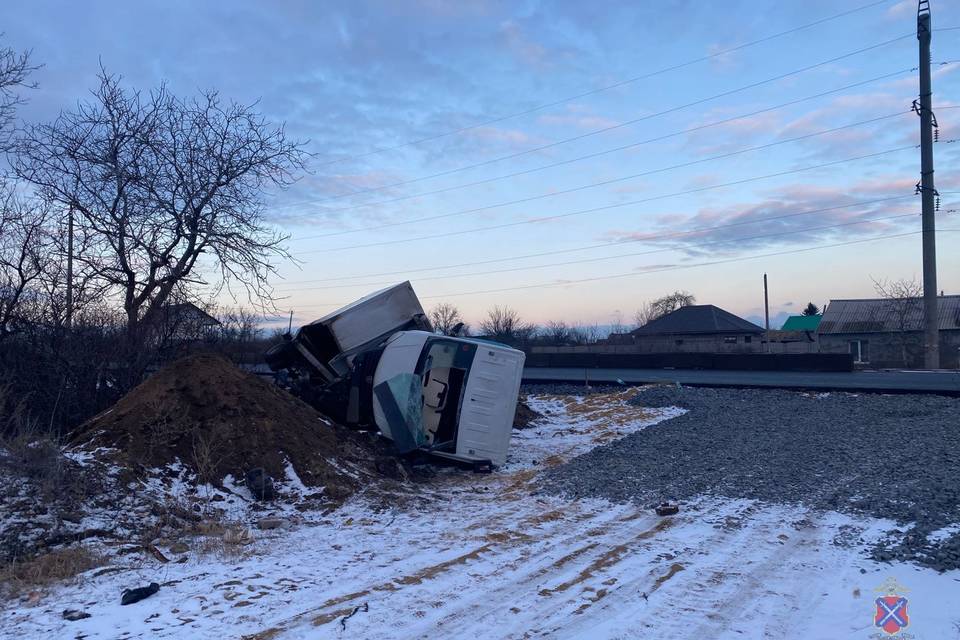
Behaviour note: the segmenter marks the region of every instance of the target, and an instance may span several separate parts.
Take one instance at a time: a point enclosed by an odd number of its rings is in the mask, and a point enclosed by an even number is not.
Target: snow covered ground
[[[362,496],[330,514],[304,515],[293,528],[257,532],[257,541],[236,551],[211,551],[194,544],[183,563],[121,558],[112,565],[89,572],[76,583],[46,592],[35,606],[10,601],[0,608],[0,638],[238,638],[258,639],[375,638],[379,639],[440,638],[855,638],[887,637],[872,624],[878,587],[891,576],[907,590],[910,638],[960,639],[960,570],[942,574],[908,565],[874,563],[861,552],[893,523],[808,510],[803,507],[705,499],[682,505],[679,515],[662,519],[644,508],[595,500],[570,501],[536,492],[539,471],[634,430],[653,427],[681,412],[675,409],[650,410],[646,415],[625,404],[626,392],[577,398],[540,396],[530,403],[547,417],[532,428],[515,433],[510,463],[490,476],[449,471],[405,497],[399,509]],[[132,606],[119,606],[121,589],[153,581],[162,585],[158,594]],[[71,623],[61,618],[63,609],[85,610],[91,617]]]

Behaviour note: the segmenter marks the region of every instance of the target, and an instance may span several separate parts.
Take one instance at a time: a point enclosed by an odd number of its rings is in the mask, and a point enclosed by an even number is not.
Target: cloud
[[[518,129],[512,129],[494,126],[484,126],[471,129],[466,133],[467,136],[481,141],[485,144],[492,143],[504,143],[508,146],[531,146],[536,140],[528,133]]]
[[[683,147],[693,153],[708,156],[724,154],[751,146],[809,136],[789,143],[789,147],[802,150],[795,157],[805,160],[840,157],[882,148],[876,145],[888,143],[914,122],[907,117],[909,104],[899,92],[885,90],[841,95],[822,101],[818,107],[797,113],[787,109],[779,109],[737,119],[736,114],[750,111],[750,106],[716,109],[711,110],[694,123],[694,127],[705,127],[687,134]],[[820,132],[903,111],[904,117],[862,124],[826,133]]]
[[[888,8],[885,15],[889,18],[901,18],[916,12],[917,4],[916,0],[901,0],[889,8]]]
[[[571,127],[584,130],[597,130],[617,126],[620,121],[595,114],[586,106],[574,104],[568,104],[563,112],[542,115],[538,119],[538,123],[550,126]]]
[[[728,49],[732,48],[732,45],[722,45],[718,43],[713,43],[707,46],[707,55],[712,56],[710,63],[713,68],[720,71],[730,71],[737,66],[737,61],[733,52],[724,52]]]
[[[685,146],[693,152],[706,155],[724,153],[744,146],[775,133],[782,125],[782,115],[773,111],[722,122],[751,109],[741,107],[712,109],[693,122],[689,128],[693,128],[711,125],[686,135]]]
[[[915,213],[920,205],[911,198],[866,204],[855,203],[898,195],[910,196],[914,183],[899,176],[888,175],[859,181],[844,187],[831,187],[796,184],[772,190],[770,195],[758,201],[715,207],[704,207],[694,214],[682,215],[672,213],[656,217],[652,228],[637,231],[611,230],[601,235],[602,240],[614,243],[642,243],[664,248],[671,248],[689,255],[734,255],[747,251],[767,250],[773,247],[793,247],[894,232],[912,223],[910,218],[898,216]],[[891,220],[876,220],[895,217]]]
[[[550,66],[547,49],[539,43],[532,41],[519,24],[513,20],[505,20],[500,27],[500,33],[503,41],[509,50],[520,60],[526,64],[538,68]]]

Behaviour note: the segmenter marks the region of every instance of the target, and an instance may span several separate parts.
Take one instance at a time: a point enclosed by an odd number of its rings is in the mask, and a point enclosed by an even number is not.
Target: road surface
[[[766,387],[775,388],[833,390],[936,393],[960,394],[960,371],[953,370],[927,371],[870,371],[836,372],[746,371],[659,369],[633,369],[607,368],[601,369],[528,367],[524,370],[523,381],[527,383],[549,382],[634,384],[651,383],[675,383],[704,386]]]

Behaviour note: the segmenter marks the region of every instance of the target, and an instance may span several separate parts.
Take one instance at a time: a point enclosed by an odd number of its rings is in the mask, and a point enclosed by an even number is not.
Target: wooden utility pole
[[[921,177],[918,187],[922,200],[922,244],[924,323],[924,364],[927,369],[939,369],[939,342],[935,221],[935,197],[933,153],[933,127],[931,71],[931,18],[929,0],[919,0],[918,11],[917,34],[919,42],[919,78],[920,90],[918,111],[920,119]]]

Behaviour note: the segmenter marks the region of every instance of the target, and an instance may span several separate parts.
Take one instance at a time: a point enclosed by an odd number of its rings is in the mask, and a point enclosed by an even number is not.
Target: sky
[[[873,279],[921,278],[918,121],[909,108],[918,91],[915,0],[806,0],[695,2],[421,0],[300,2],[5,2],[0,11],[3,44],[32,51],[37,85],[19,114],[25,122],[47,122],[89,94],[101,64],[130,87],[148,91],[163,82],[184,97],[209,88],[257,108],[312,153],[306,172],[288,190],[265,193],[267,221],[288,235],[293,261],[283,264],[275,282],[279,309],[294,311],[295,324],[305,323],[374,290],[409,279],[426,307],[449,301],[475,326],[493,305],[509,305],[532,323],[628,324],[642,303],[679,289],[756,322],[763,317],[762,274],[769,274],[771,315],[776,322],[813,301],[874,296]],[[939,289],[960,293],[960,210],[960,139],[960,56],[960,0],[931,0],[933,33],[933,103],[941,140],[935,145],[936,183],[942,200],[937,222]]]

